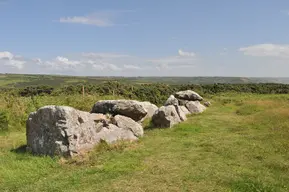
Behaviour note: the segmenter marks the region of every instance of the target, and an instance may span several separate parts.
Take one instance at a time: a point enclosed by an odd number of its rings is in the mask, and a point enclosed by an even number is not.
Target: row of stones
[[[165,105],[159,108],[153,104],[146,102],[142,102],[131,100],[106,100],[95,103],[90,113],[77,110],[73,108],[64,106],[46,106],[39,109],[38,111],[31,113],[27,121],[27,149],[35,154],[50,155],[73,156],[83,152],[91,150],[94,146],[102,141],[109,143],[113,143],[119,140],[128,140],[133,141],[143,136],[144,132],[141,123],[145,118],[152,118],[152,123],[157,127],[171,127],[175,124],[186,120],[186,114],[202,112],[206,108],[198,101],[204,100],[198,94],[189,90],[187,91],[179,92],[169,98]]]
[[[196,114],[201,113],[206,110],[206,107],[199,102],[204,100],[203,99],[199,94],[193,91],[189,90],[185,91],[182,91],[170,96],[165,103],[164,106],[160,107],[155,113],[152,118],[152,121],[155,126],[160,127],[170,127],[174,126],[174,125],[187,120],[187,115],[190,114]],[[211,104],[208,102],[203,103],[207,106]]]

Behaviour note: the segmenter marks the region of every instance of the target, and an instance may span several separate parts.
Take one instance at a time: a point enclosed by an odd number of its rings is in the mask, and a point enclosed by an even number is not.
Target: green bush
[[[0,131],[8,131],[8,113],[4,111],[0,111]]]
[[[258,84],[222,84],[218,83],[214,84],[197,85],[191,84],[175,85],[171,85],[161,83],[143,84],[131,84],[110,80],[112,81],[107,81],[96,84],[89,83],[83,84],[83,83],[67,85],[56,89],[52,87],[44,85],[34,87],[32,86],[21,89],[18,90],[18,95],[27,97],[28,96],[51,95],[55,96],[64,95],[69,95],[82,94],[83,86],[85,94],[103,96],[107,95],[118,96],[129,99],[135,99],[143,101],[149,101],[153,103],[158,105],[162,105],[166,100],[169,96],[177,91],[190,89],[195,91],[202,95],[208,95],[231,92],[232,93],[242,93],[265,94],[289,94],[289,85],[285,84],[262,83]],[[10,92],[12,93],[10,89],[2,89],[6,92]]]

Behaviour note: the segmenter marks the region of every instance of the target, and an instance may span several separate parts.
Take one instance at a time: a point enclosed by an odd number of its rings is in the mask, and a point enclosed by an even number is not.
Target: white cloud
[[[26,62],[27,61],[15,60],[11,60],[5,65],[9,65],[18,69],[23,69],[24,65]]]
[[[79,65],[81,63],[78,61],[71,61],[68,59],[64,57],[58,56],[55,60],[59,63],[66,65],[71,66]]]
[[[240,48],[240,53],[257,57],[246,57],[241,55],[230,54],[223,58],[217,55],[214,57],[204,57],[194,54],[184,54],[183,50],[181,54],[177,51],[174,55],[169,55],[166,57],[141,57],[117,53],[80,53],[64,55],[49,59],[37,58],[38,57],[29,58],[23,57],[8,51],[0,52],[0,73],[15,73],[38,74],[53,74],[91,76],[225,76],[265,76],[272,77],[288,76],[287,72],[289,69],[288,61],[289,57],[289,45],[264,44],[260,45],[256,45]],[[215,54],[220,53],[221,50]],[[227,51],[225,48],[223,51]]]
[[[197,62],[197,60],[195,59],[185,59],[182,57],[177,56],[175,57],[171,57],[163,58],[152,60],[150,61],[154,64],[156,64],[156,68],[159,69],[168,69],[185,68],[189,68],[194,67]]]
[[[92,53],[82,53],[81,56],[84,62],[88,64],[93,66],[94,69],[99,70],[106,70],[117,71],[137,69],[139,68],[138,66],[133,63],[138,62],[139,62],[143,59],[140,58],[124,54],[110,53],[96,53],[90,52]]]
[[[122,67],[124,67],[124,69],[136,70],[140,70],[142,68],[136,65],[128,65],[126,64]]]
[[[123,70],[121,68],[113,64],[109,63],[107,65],[106,63],[106,68],[110,70],[117,71]]]
[[[41,59],[39,58],[35,58],[31,60],[37,64],[42,64],[43,63]]]
[[[96,62],[89,62],[91,65],[92,63],[92,65],[93,69],[98,70],[105,71],[103,70],[117,71],[121,71],[122,69],[116,65],[111,63],[106,63],[101,61],[100,64],[93,64],[94,63],[98,63]]]
[[[194,58],[187,57],[175,56],[170,56],[172,57],[159,58],[151,60],[150,61],[154,63],[159,63],[176,64],[192,64],[197,60]]]
[[[61,71],[66,70],[77,70],[77,68],[82,67],[83,67],[83,65],[80,61],[76,61],[70,60],[69,59],[64,57],[59,56],[54,59],[55,60],[42,62],[39,58],[37,61],[39,64],[39,60],[41,65],[51,68],[53,70]]]
[[[20,69],[24,73],[39,73],[56,74],[83,75],[124,75],[122,76],[131,75],[151,74],[158,73],[155,69],[161,69],[163,73],[166,70],[173,72],[171,69],[180,69],[193,67],[196,63],[198,57],[192,56],[179,56],[176,52],[176,56],[170,56],[162,58],[143,58],[124,54],[112,53],[93,53],[95,52],[74,54],[69,56],[58,56],[53,59],[43,60],[37,57],[29,59],[25,59],[20,56],[16,56],[9,52],[1,52],[0,57],[2,58],[0,64],[9,65],[11,68],[5,68],[4,71],[11,71],[15,68]]]
[[[105,58],[120,58],[130,57],[132,56],[123,54],[109,53],[95,53],[91,52],[89,53],[82,53],[82,56],[85,57],[96,58],[100,59]]]
[[[254,45],[247,47],[240,48],[239,51],[244,53],[242,54],[246,55],[260,57],[271,57],[288,58],[289,56],[289,45],[270,44],[257,44],[259,45]]]
[[[88,64],[93,65],[97,64],[96,63],[96,61],[90,60],[89,60],[85,62]]]
[[[158,65],[157,63],[156,69],[160,70],[164,70],[169,69],[169,65],[165,63],[159,63]]]
[[[11,53],[6,51],[4,52],[0,52],[0,59],[11,59],[15,56]]]
[[[189,57],[193,57],[197,55],[193,52],[186,52],[180,49],[181,50],[178,50],[179,57],[180,56]]]
[[[105,69],[106,68],[102,65],[93,64],[93,66],[92,64],[93,69],[97,70],[101,70],[101,71]]]
[[[100,27],[107,27],[115,25],[113,23],[113,22],[106,18],[99,18],[92,16],[75,16],[71,17],[63,17],[59,19],[59,22],[64,23],[72,23],[79,24],[92,25]]]
[[[6,52],[0,52],[0,64],[2,63],[3,65],[10,66],[10,67],[19,69],[19,70],[23,68],[25,63],[27,62],[23,60],[21,56],[16,56],[14,55],[10,52],[4,51]]]
[[[179,50],[178,53],[180,55],[176,56],[173,56],[161,58],[153,59],[149,61],[156,65],[156,68],[159,69],[163,69],[182,68],[187,68],[194,67],[197,61],[196,54],[192,52],[191,53],[182,51],[183,50]]]
[[[119,24],[116,24],[116,20],[120,18],[122,13],[133,12],[132,10],[115,10],[107,11],[109,10],[105,11],[99,11],[88,15],[82,16],[77,16],[61,17],[59,20],[60,23],[70,23],[87,25],[91,25],[99,27],[109,27],[117,25],[121,25]],[[126,25],[124,24],[123,24],[122,25]]]

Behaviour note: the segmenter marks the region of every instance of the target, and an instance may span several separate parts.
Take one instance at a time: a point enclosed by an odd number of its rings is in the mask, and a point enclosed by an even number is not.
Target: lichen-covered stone
[[[169,128],[176,124],[177,124],[181,122],[181,120],[175,108],[175,106],[171,105],[167,106],[163,106],[158,109],[155,113],[152,118],[152,122],[154,125],[154,126],[162,128]]]
[[[72,156],[76,153],[81,151],[85,151],[90,149],[98,142],[97,137],[96,124],[91,118],[91,114],[87,112],[80,111],[70,107],[62,106],[47,106],[39,109],[38,111],[31,113],[27,121],[27,127],[26,131],[27,141],[27,149],[33,153],[38,154],[47,155],[54,156],[52,155]]]
[[[54,155],[67,156],[73,156],[83,152],[91,150],[96,145],[103,140],[109,143],[115,142],[119,140],[137,140],[139,136],[143,136],[143,131],[141,125],[129,118],[131,121],[120,120],[117,118],[117,124],[121,126],[121,127],[114,125],[110,122],[114,122],[114,118],[109,118],[103,115],[91,114],[87,112],[77,110],[71,107],[61,106],[45,106],[35,112],[31,113],[27,121],[26,133],[27,141],[27,150],[34,154],[54,156]]]

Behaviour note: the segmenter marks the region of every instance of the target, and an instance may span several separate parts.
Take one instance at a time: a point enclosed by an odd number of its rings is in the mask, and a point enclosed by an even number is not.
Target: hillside
[[[23,87],[32,86],[47,85],[55,87],[59,87],[65,85],[71,85],[81,83],[91,83],[96,84],[101,83],[107,81],[117,81],[125,83],[138,84],[163,83],[168,84],[207,84],[222,83],[235,84],[258,83],[276,83],[289,84],[289,78],[258,78],[236,77],[93,77],[89,76],[85,77],[75,76],[45,75],[6,74],[0,74],[0,87]]]

